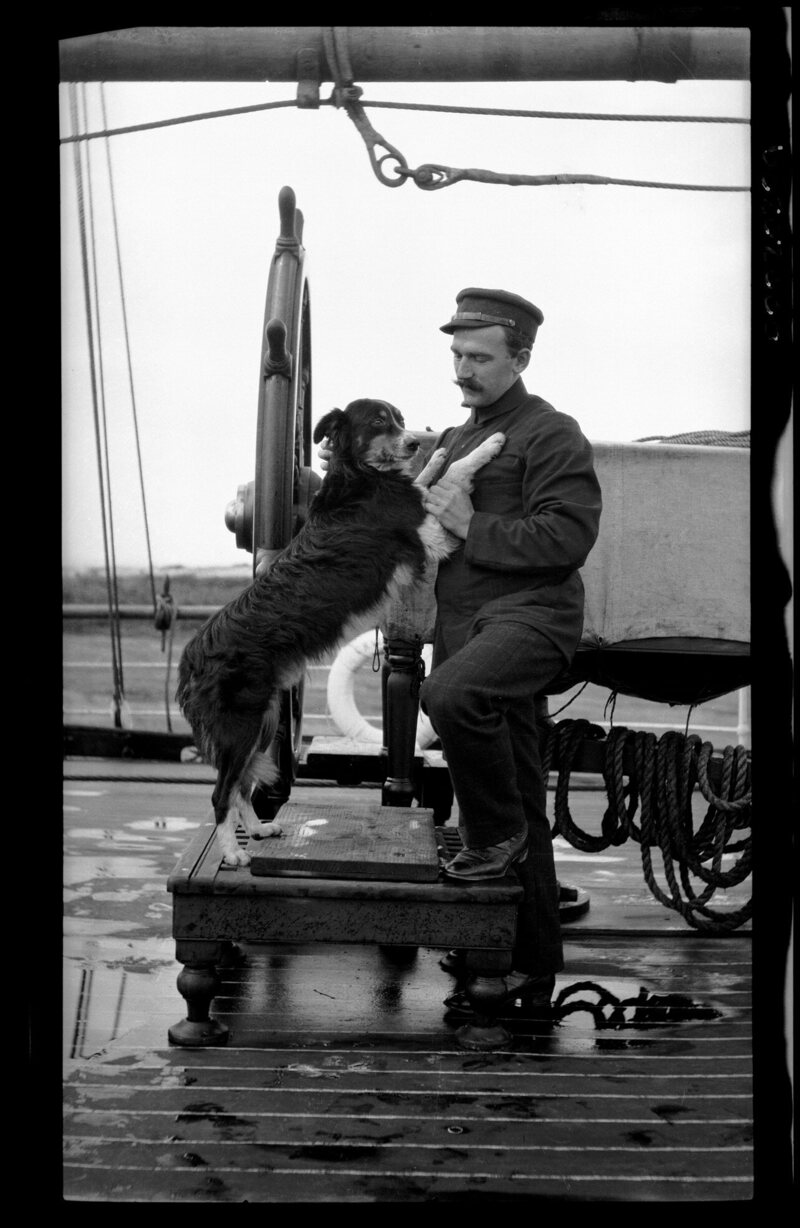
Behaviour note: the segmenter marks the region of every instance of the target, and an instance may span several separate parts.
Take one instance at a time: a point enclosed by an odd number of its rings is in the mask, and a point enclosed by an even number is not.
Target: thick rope
[[[621,999],[595,981],[573,982],[559,992],[552,1004],[551,1012],[553,1020],[561,1020],[570,1014],[582,1011],[591,1014],[598,1028],[650,1025],[655,1026],[720,1017],[720,1012],[713,1007],[698,1003],[681,994],[658,994],[650,992],[646,987],[640,987],[637,995]],[[596,995],[597,1001],[592,1001],[584,997],[575,999],[574,995],[588,993]]]
[[[553,174],[533,175],[489,171],[477,168],[455,168],[444,164],[426,163],[414,169],[400,167],[397,172],[398,176],[412,178],[418,187],[427,191],[434,191],[465,181],[505,186],[563,186],[567,185],[620,186],[651,189],[702,192],[733,192],[750,193],[749,185],[738,186],[649,181],[592,174],[557,173]]]
[[[634,442],[658,442],[672,444],[686,444],[712,446],[720,446],[750,448],[751,444],[751,432],[747,430],[735,432],[716,430],[703,430],[700,431],[680,433],[672,436],[656,436],[642,437]]]
[[[555,760],[558,768],[552,835],[560,835],[579,850],[593,853],[631,838],[639,842],[644,876],[650,890],[663,905],[680,913],[694,928],[717,931],[734,930],[752,915],[751,900],[738,909],[714,910],[706,906],[715,891],[741,884],[752,871],[751,838],[731,844],[733,830],[751,826],[750,759],[743,747],[727,747],[722,755],[720,795],[712,791],[707,774],[713,748],[696,737],[668,730],[659,740],[653,733],[613,727],[605,740],[604,779],[608,801],[599,836],[585,832],[575,823],[568,805],[569,779],[578,749],[584,738],[604,737],[603,731],[585,721],[563,721],[549,729],[542,747],[543,768],[549,773]],[[698,789],[710,806],[696,833],[693,825],[692,800]],[[667,891],[657,881],[651,850],[660,849]],[[722,869],[723,858],[738,852],[742,854],[729,870]],[[633,765],[625,782],[624,760],[626,748]],[[690,875],[703,884],[698,893]],[[632,820],[640,807],[640,827]]]

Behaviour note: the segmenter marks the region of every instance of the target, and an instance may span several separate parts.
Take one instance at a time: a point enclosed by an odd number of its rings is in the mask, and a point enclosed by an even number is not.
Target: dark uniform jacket
[[[602,496],[594,469],[592,447],[573,418],[557,411],[540,397],[527,393],[521,378],[492,406],[476,409],[462,426],[445,430],[436,444],[447,448],[446,468],[496,431],[504,432],[507,440],[501,453],[477,474],[471,498],[475,510],[465,543],[439,568],[436,588],[437,604],[436,657],[441,660],[461,648],[473,630],[492,619],[528,624],[547,636],[570,661],[580,640],[583,624],[584,591],[579,572],[597,538]]]

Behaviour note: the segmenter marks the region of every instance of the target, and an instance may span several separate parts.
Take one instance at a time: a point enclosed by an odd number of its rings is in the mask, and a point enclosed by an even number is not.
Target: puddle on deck
[[[64,1057],[81,1060],[128,1043],[149,1052],[167,1049],[167,1029],[185,1015],[185,1004],[175,984],[180,970],[170,936],[172,903],[165,884],[198,821],[170,813],[129,820],[127,815],[90,815],[96,825],[83,827],[67,813],[65,840],[70,851],[63,864],[65,894]],[[231,1025],[231,1045],[325,1044],[332,1033],[356,1044],[376,1045],[387,1037],[425,1048],[455,1048],[454,1030],[460,1021],[445,1020],[444,1000],[455,988],[454,981],[437,967],[441,952],[423,948],[389,958],[380,949],[336,947],[323,953],[292,947],[272,954],[268,948],[249,954],[247,964],[225,974],[223,989],[212,1010]],[[595,960],[590,976],[570,976],[569,968],[558,977],[551,1021],[530,1020],[517,1010],[510,1025],[527,1051],[570,1052],[637,1045],[662,1025],[693,1024],[736,1016],[735,973],[704,971],[702,983],[694,982],[692,996],[663,990],[684,988],[683,954],[678,945],[670,954],[671,976],[667,981],[637,953],[630,977],[624,952],[618,952],[608,976]],[[610,874],[620,855],[609,854],[592,870],[598,875]],[[566,860],[585,860],[582,854],[557,852]]]
[[[232,1023],[232,1040],[247,1031],[246,1045],[273,1045],[275,1032],[298,1038],[285,1043],[314,1043],[314,1036],[351,1033],[355,1043],[376,1044],[389,1035],[411,1042],[416,1035],[422,1048],[448,1046],[461,1019],[445,1020],[444,998],[453,991],[454,981],[438,969],[439,951],[424,949],[401,966],[382,960],[379,953],[363,947],[361,960],[350,948],[337,960],[338,949],[325,954],[330,966],[325,973],[298,948],[296,954],[255,954],[224,978],[224,986],[211,1011]],[[176,983],[179,968],[171,939],[128,942],[98,935],[92,943],[80,942],[80,957],[67,954],[64,984],[64,1058],[82,1060],[101,1053],[110,1046],[134,1035],[137,1048],[167,1049],[167,1029],[186,1013]],[[662,990],[638,977],[584,981],[562,973],[557,979],[551,1018],[535,1018],[514,1007],[502,1016],[530,1052],[556,1054],[639,1047],[648,1043],[660,1027],[699,1023],[736,1016],[735,1008]]]

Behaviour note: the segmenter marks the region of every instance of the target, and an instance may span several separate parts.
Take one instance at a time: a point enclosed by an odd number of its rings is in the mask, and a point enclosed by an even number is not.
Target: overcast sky
[[[400,407],[410,428],[440,430],[466,416],[451,380],[449,339],[438,330],[454,311],[456,293],[469,285],[507,288],[533,300],[545,312],[525,384],[578,421],[592,440],[625,440],[697,429],[743,430],[749,426],[750,194],[600,186],[501,187],[467,182],[425,193],[410,182],[393,190],[377,182],[358,131],[342,110],[290,108],[116,136],[109,140],[143,474],[154,567],[249,564],[224,522],[225,506],[254,474],[261,335],[268,273],[279,226],[276,200],[283,184],[293,186],[303,215],[312,308],[313,418],[362,395],[387,399]],[[609,122],[464,116],[366,108],[371,124],[415,166],[427,162],[522,174],[582,173],[678,183],[738,186],[750,184],[748,125]],[[103,547],[73,146],[62,145],[63,560],[66,567],[102,566]],[[366,84],[364,99],[565,111],[749,117],[748,83],[686,81],[677,83]],[[91,206],[99,288],[103,394],[108,421],[117,562],[129,568],[148,565],[104,141],[92,141]],[[292,84],[114,83],[103,86],[109,128],[294,97]],[[102,129],[99,83],[85,86],[89,132]],[[62,85],[62,136],[72,134],[67,87]]]

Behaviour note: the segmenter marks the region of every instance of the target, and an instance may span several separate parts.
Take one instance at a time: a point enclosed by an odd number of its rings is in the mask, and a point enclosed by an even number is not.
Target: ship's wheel
[[[226,524],[236,535],[237,545],[252,552],[254,576],[262,574],[302,526],[311,499],[321,479],[311,471],[312,421],[311,329],[310,296],[302,241],[303,215],[296,207],[295,192],[289,187],[283,187],[278,198],[280,229],[270,267],[265,308],[259,387],[255,480],[239,487],[236,500],[227,508]],[[279,767],[279,777],[269,791],[258,786],[253,797],[254,807],[262,820],[271,819],[279,806],[287,799],[296,776],[302,743],[303,682],[282,694],[280,723],[271,751]]]

